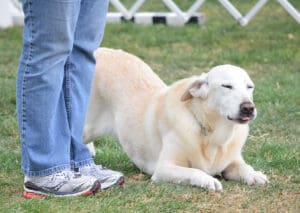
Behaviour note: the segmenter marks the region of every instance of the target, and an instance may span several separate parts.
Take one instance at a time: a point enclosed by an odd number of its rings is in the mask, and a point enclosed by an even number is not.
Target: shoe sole
[[[71,194],[66,194],[62,195],[51,193],[45,193],[43,192],[30,190],[25,188],[25,190],[23,193],[23,197],[28,199],[35,198],[42,198],[50,196],[55,197],[64,197],[81,196],[88,196],[96,193],[101,189],[101,185],[99,181],[96,181],[91,189],[88,189],[87,191]]]
[[[103,185],[104,187],[100,189],[102,190],[106,190],[112,187],[119,185],[119,186],[123,186],[125,182],[125,178],[124,177],[120,177],[114,184],[110,184],[106,186],[105,187],[105,184],[103,183],[102,182],[102,187]]]

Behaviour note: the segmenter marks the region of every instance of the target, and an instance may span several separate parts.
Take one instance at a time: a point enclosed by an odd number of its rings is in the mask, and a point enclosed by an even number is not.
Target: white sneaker
[[[92,164],[94,165],[90,165],[84,166],[79,168],[79,173],[84,175],[91,176],[92,176],[98,179],[98,180],[101,184],[101,189],[107,189],[115,185],[122,185],[125,183],[124,176],[121,172],[110,170],[100,165],[96,165]]]
[[[65,171],[58,173],[47,176],[41,177],[31,177],[25,176],[24,185],[24,191],[23,196],[26,198],[30,198],[48,196],[60,197],[75,196],[84,195],[88,195],[92,194],[96,192],[100,189],[100,182],[96,178],[89,176],[81,175],[80,173],[76,173],[72,171]]]

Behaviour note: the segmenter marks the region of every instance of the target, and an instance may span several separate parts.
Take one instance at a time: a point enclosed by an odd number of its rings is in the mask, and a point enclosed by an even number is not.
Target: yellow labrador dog
[[[222,184],[213,176],[221,174],[225,179],[241,181],[250,185],[262,185],[268,182],[267,178],[261,171],[256,171],[244,161],[241,152],[248,135],[249,128],[247,123],[256,117],[256,111],[252,96],[254,85],[245,71],[238,67],[230,65],[223,65],[215,67],[207,73],[178,81],[168,87],[141,59],[120,50],[101,48],[95,52],[96,62],[96,69],[89,108],[84,131],[84,142],[89,143],[96,138],[105,134],[114,134],[118,139],[123,149],[140,170],[152,176],[152,181],[166,181],[176,183],[183,183],[201,187],[211,190],[222,190]]]

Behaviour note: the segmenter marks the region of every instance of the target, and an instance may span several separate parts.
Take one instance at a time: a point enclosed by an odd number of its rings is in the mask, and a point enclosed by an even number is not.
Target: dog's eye
[[[254,87],[255,86],[249,85],[247,85],[247,89],[253,89]]]
[[[233,86],[231,85],[223,84],[222,87],[229,89],[233,89]]]

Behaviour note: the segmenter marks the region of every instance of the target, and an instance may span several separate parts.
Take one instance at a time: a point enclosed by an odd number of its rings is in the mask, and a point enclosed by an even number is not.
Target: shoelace
[[[56,173],[58,174],[53,174],[51,178],[51,181],[56,181],[54,180],[59,179],[70,180],[72,175],[73,175],[74,178],[78,178],[82,175],[80,173],[76,174],[78,173],[74,173],[70,171],[65,171],[67,172]]]

